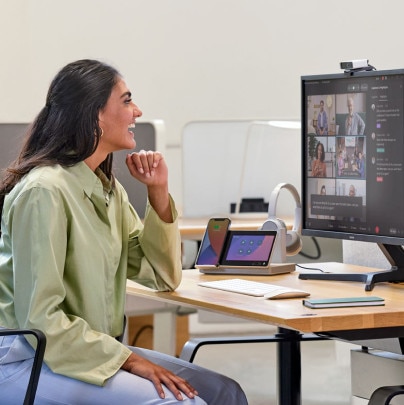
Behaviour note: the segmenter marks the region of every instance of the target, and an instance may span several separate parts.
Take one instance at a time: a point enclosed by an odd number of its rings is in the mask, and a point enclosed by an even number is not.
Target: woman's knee
[[[210,399],[209,403],[213,404],[234,405],[249,405],[245,394],[239,383],[232,379],[222,375],[218,379],[214,397]]]
[[[208,405],[202,398],[198,397],[196,397],[192,399],[186,397],[183,401],[180,402],[181,405]]]

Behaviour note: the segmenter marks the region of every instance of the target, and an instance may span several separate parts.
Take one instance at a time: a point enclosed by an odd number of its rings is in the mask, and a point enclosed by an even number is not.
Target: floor
[[[227,375],[238,381],[246,393],[250,405],[278,405],[276,393],[277,389],[276,352],[276,343],[257,343],[255,344],[241,344],[204,346],[199,350],[194,362],[201,365]],[[349,405],[351,401],[350,358],[350,350],[356,346],[340,342],[326,341],[304,342],[301,346],[302,354],[302,405]],[[204,332],[198,331],[192,336],[203,336]]]

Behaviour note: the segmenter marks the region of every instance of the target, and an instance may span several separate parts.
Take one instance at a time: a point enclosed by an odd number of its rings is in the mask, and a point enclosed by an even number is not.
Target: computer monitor
[[[299,274],[301,279],[326,279],[366,282],[365,290],[373,290],[374,283],[384,281],[399,282],[404,280],[404,172],[404,69],[398,70],[351,72],[337,74],[301,76],[302,134],[302,234],[314,236],[373,242],[377,243],[392,265],[389,270],[362,274]]]

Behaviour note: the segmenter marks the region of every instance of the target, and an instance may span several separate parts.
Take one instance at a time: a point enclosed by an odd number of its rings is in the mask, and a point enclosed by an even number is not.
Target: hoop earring
[[[104,133],[103,129],[100,127],[99,126],[100,130],[100,133],[99,138],[103,137]],[[98,133],[97,129],[94,129],[94,136],[97,137]]]

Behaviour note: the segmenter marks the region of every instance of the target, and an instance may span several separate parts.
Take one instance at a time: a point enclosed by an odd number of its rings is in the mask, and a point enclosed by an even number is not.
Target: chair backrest
[[[35,398],[43,361],[46,345],[46,337],[42,331],[35,329],[0,329],[0,336],[13,335],[32,335],[36,338],[37,342],[37,346],[35,352],[34,360],[29,381],[27,388],[25,397],[23,405],[33,405]]]

